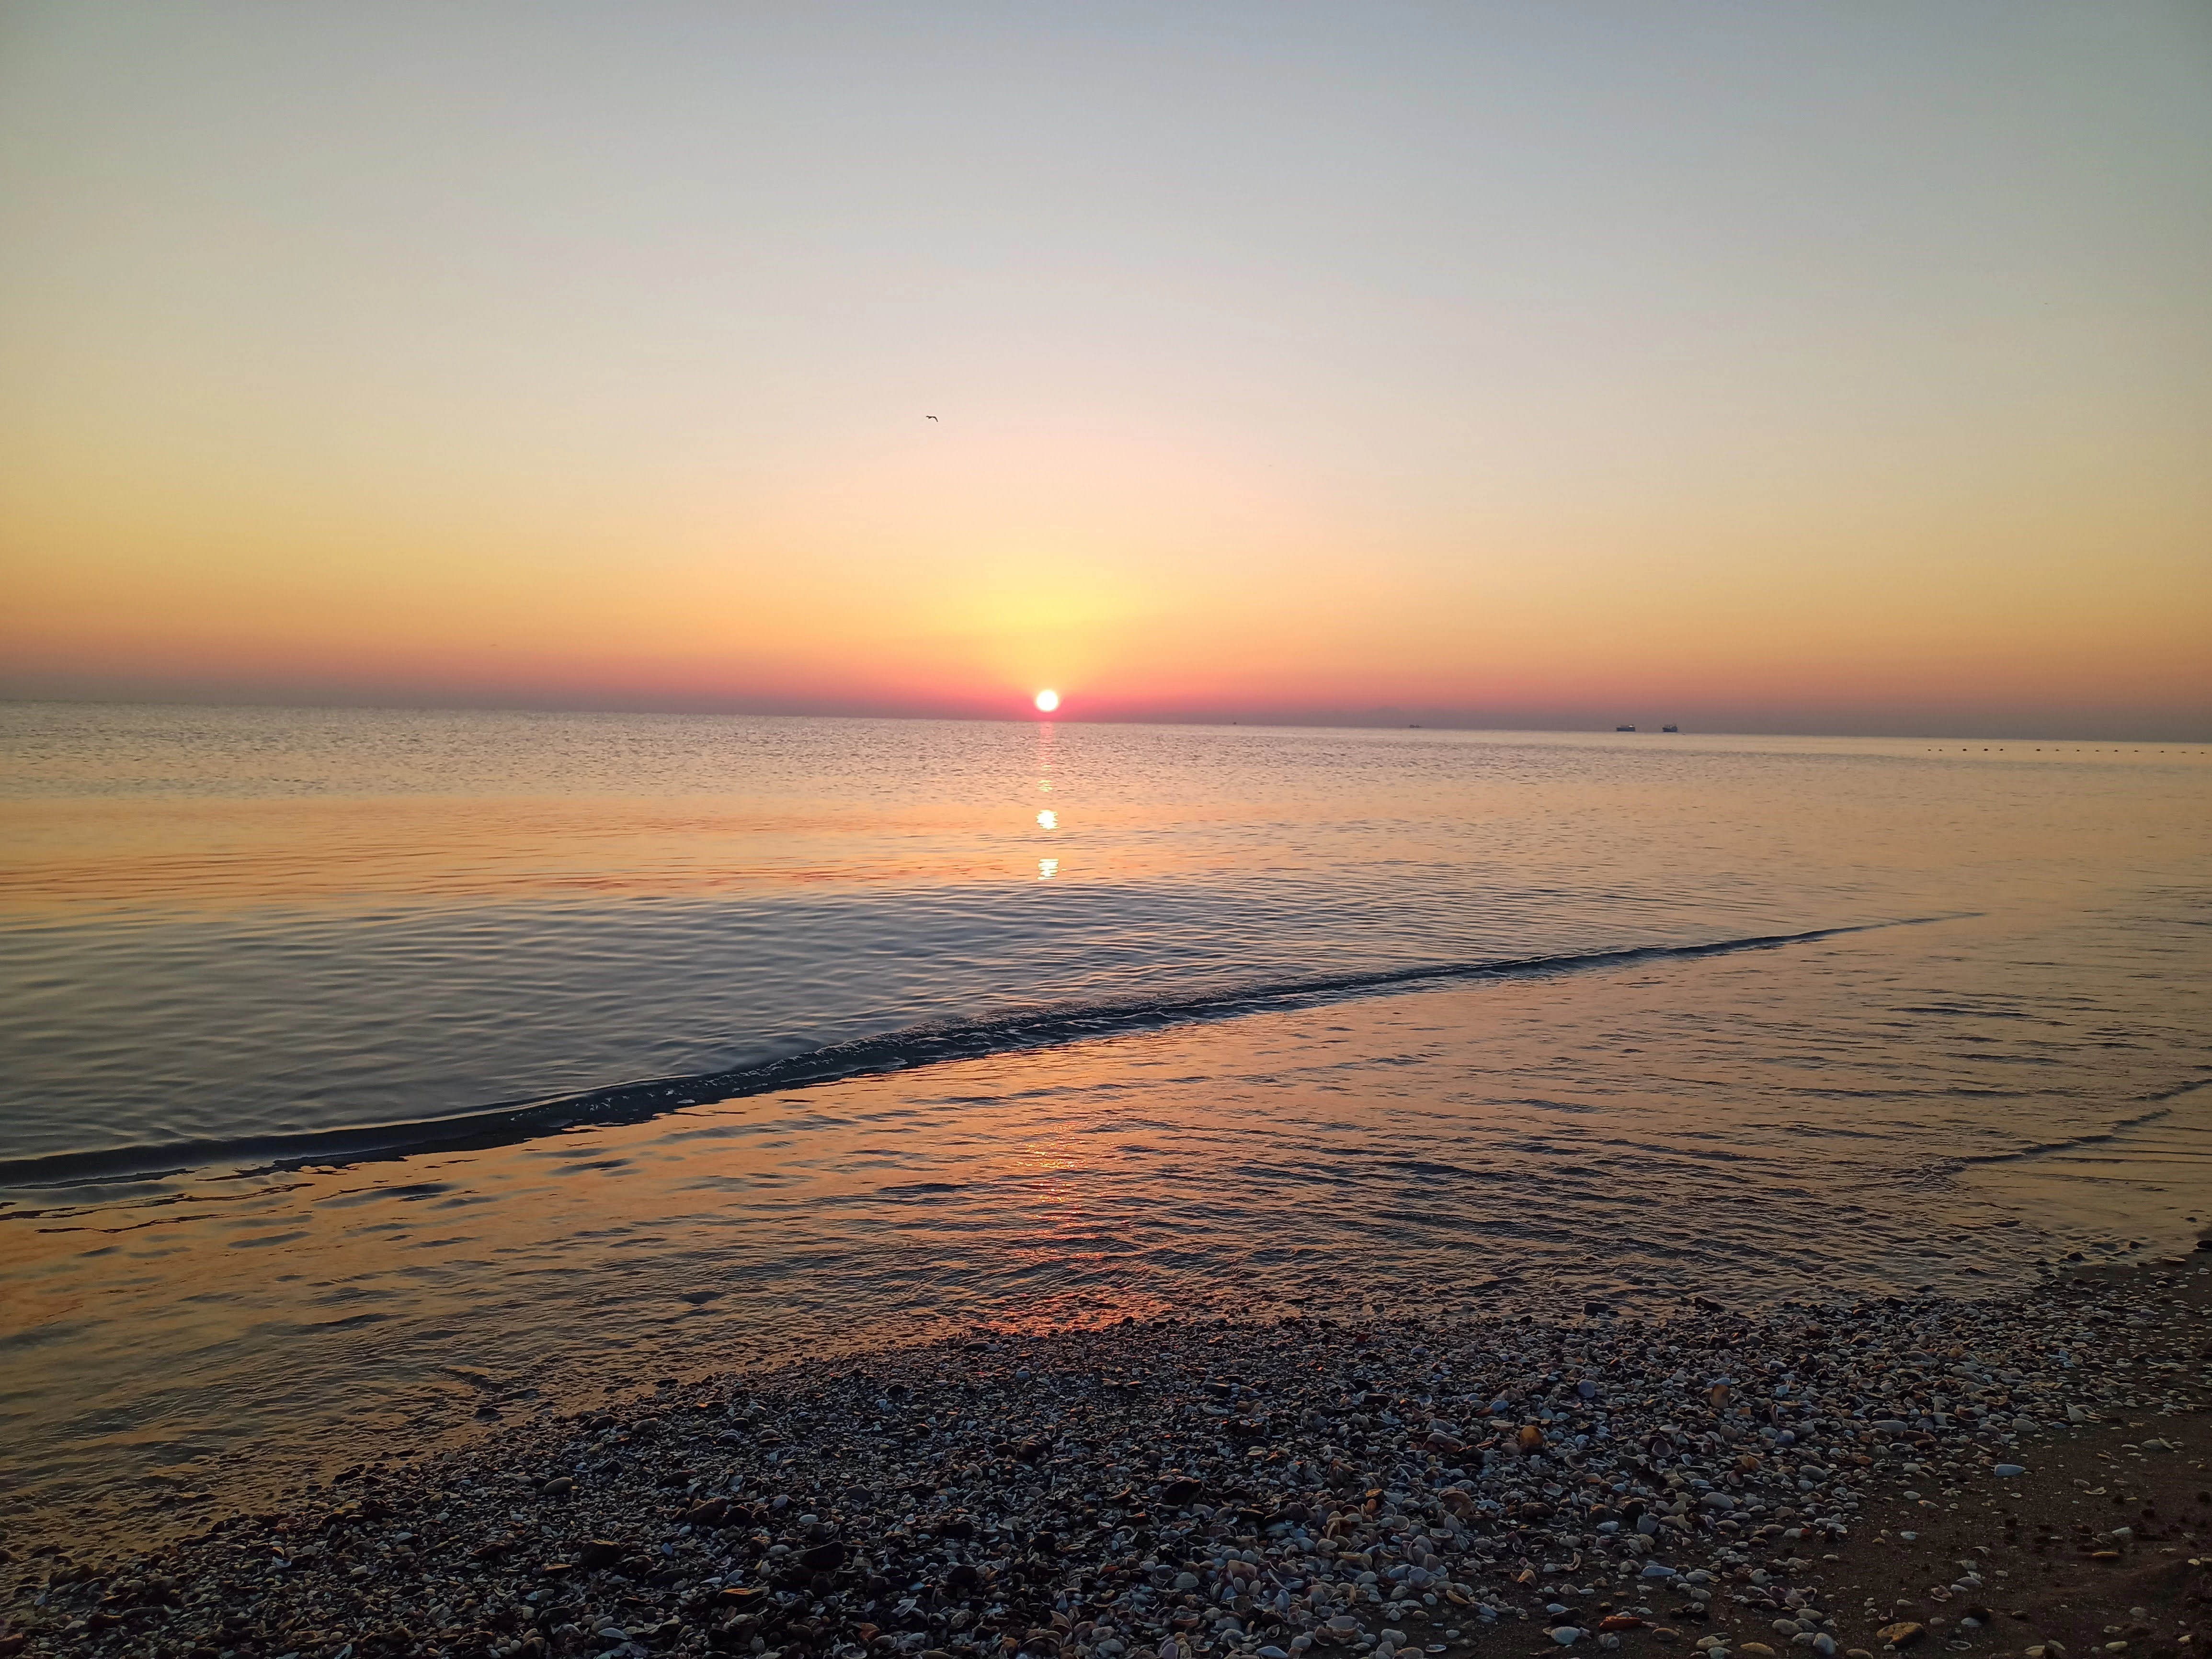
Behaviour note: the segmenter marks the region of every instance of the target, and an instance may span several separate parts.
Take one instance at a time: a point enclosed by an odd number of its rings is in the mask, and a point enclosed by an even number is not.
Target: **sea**
[[[2187,1252],[2212,1208],[2212,747],[2186,744],[14,703],[0,711],[0,1528],[13,1540],[175,1527],[339,1463],[453,1444],[513,1420],[736,1367],[944,1336],[1145,1319],[1659,1318],[1694,1296],[1730,1305],[2016,1294],[2074,1266]]]

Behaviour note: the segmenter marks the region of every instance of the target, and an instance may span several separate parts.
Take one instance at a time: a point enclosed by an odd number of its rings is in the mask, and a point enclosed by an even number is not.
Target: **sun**
[[[1060,699],[1056,690],[1047,689],[1037,692],[1034,699],[1035,707],[1042,713],[1051,713],[1058,708]]]

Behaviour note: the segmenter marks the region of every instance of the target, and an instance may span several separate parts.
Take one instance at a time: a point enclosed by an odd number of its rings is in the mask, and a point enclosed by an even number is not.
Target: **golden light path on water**
[[[2117,1260],[2185,1244],[2212,1169],[2212,990],[2203,980],[2212,755],[1824,739],[1116,727],[1046,720],[962,724],[42,707],[0,712],[0,824],[20,851],[0,889],[9,966],[0,1009],[0,1520],[70,1511],[73,1529],[362,1443],[420,1445],[641,1380],[987,1322],[1035,1326],[1158,1313],[1655,1311],[1693,1291],[1751,1304],[1834,1294],[2004,1291],[2074,1249]],[[714,1072],[617,1115],[455,1131],[487,1105]],[[805,1087],[740,1073],[858,1043],[869,1072]],[[1348,991],[1252,1000],[1251,988],[1350,976]],[[1514,972],[1406,982],[1388,975],[1506,963]]]

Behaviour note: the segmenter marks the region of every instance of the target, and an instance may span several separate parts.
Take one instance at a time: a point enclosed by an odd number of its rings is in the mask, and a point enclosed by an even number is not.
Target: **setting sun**
[[[1054,690],[1048,689],[1038,691],[1034,699],[1035,707],[1041,712],[1048,714],[1055,710],[1059,705],[1060,700],[1059,694]]]

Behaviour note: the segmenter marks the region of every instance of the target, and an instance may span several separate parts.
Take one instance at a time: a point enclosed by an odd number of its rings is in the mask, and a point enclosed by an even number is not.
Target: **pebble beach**
[[[1292,5],[31,3],[0,17],[0,1659],[2212,1659],[2212,519],[2211,0]]]
[[[775,1658],[1273,1659],[1681,1649],[1716,1659],[1880,1655],[1916,1646],[2063,1659],[2088,1648],[2143,1656],[2196,1650],[2205,1473],[2192,1441],[2211,1255],[2197,1255],[1984,1302],[1916,1297],[1740,1311],[1698,1297],[1666,1320],[1626,1321],[1593,1305],[1551,1319],[1376,1325],[1148,1322],[1052,1333],[1000,1330],[760,1371],[670,1376],[632,1398],[501,1425],[474,1446],[412,1457],[396,1445],[140,1551],[73,1549],[68,1539],[9,1539],[3,1655],[143,1654],[169,1659],[538,1659],[720,1652]]]

